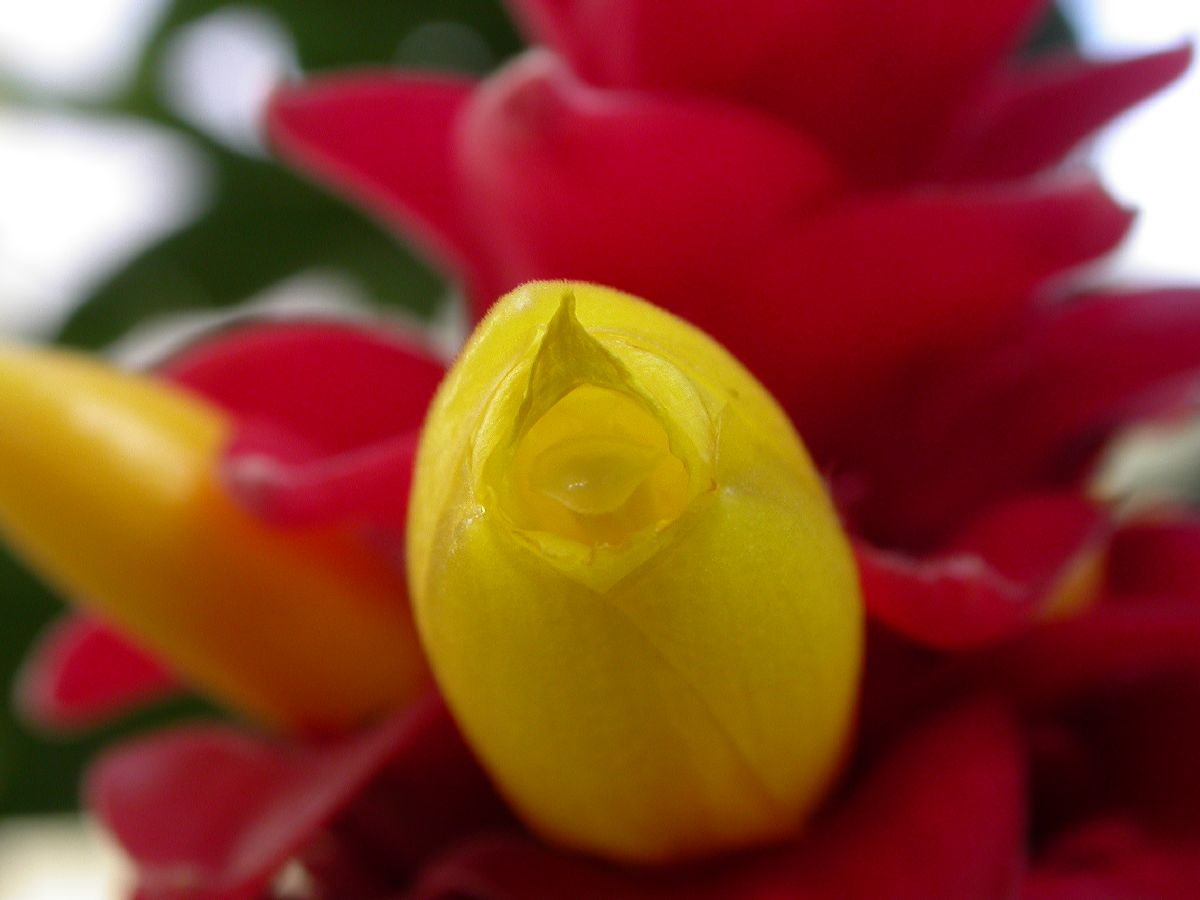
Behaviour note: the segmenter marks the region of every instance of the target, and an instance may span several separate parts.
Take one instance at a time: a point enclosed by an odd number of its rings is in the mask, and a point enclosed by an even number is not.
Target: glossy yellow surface
[[[60,591],[115,624],[170,663],[197,688],[252,717],[285,729],[338,731],[410,702],[428,679],[407,606],[402,577],[347,535],[328,531],[277,531],[264,526],[233,504],[215,481],[217,459],[229,431],[223,415],[194,397],[152,379],[126,374],[77,355],[18,347],[0,347],[0,533]]]
[[[852,556],[820,479],[782,411],[746,370],[706,335],[655,307],[610,290],[584,284],[534,283],[505,296],[481,324],[435,398],[422,439],[408,521],[409,578],[419,629],[441,688],[466,735],[505,795],[531,827],[555,842],[621,860],[668,861],[771,840],[797,831],[835,778],[851,729],[862,656],[862,613]]]

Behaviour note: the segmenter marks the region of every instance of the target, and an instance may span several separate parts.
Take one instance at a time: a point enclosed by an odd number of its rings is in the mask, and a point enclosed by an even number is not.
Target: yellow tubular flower
[[[88,606],[170,662],[185,677],[220,701],[275,727],[327,732],[347,728],[408,702],[427,682],[427,673],[404,598],[403,579],[345,535],[329,531],[279,532],[262,525],[234,505],[215,481],[217,459],[230,431],[225,417],[209,405],[161,382],[120,372],[68,353],[0,347],[0,527],[8,541],[64,593]]]
[[[667,861],[778,838],[800,827],[835,775],[851,729],[862,655],[862,613],[852,556],[821,482],[785,415],[749,373],[710,338],[680,320],[633,297],[585,284],[534,283],[509,294],[492,309],[438,391],[421,440],[409,517],[409,579],[419,630],[441,688],[468,738],[506,796],[531,827],[553,841],[620,860]]]

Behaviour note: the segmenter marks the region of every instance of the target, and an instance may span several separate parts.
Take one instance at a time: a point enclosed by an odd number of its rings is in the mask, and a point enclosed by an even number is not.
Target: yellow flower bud
[[[216,465],[230,425],[217,409],[164,383],[120,372],[68,353],[3,346],[0,350],[0,526],[5,538],[63,592],[114,623],[169,662],[194,685],[239,710],[278,727],[326,731],[349,727],[406,703],[429,682],[407,606],[402,577],[344,533],[325,530],[282,532],[264,526],[233,504],[216,482]]]
[[[481,324],[435,397],[421,442],[409,511],[409,578],[419,629],[440,686],[472,745],[504,794],[529,825],[550,840],[620,860],[667,861],[774,839],[798,829],[835,776],[851,729],[862,651],[862,611],[851,553],[819,477],[783,412],[746,370],[706,335],[657,308],[617,292],[586,284],[534,283],[505,296]]]

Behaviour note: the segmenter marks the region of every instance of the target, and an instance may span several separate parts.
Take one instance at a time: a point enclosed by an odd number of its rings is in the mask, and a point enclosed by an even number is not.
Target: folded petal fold
[[[287,527],[339,524],[365,525],[382,529],[394,535],[402,535],[407,513],[417,435],[416,427],[406,433],[359,448],[311,461],[294,463],[272,458],[250,433],[225,457],[225,483],[243,505],[271,524]]]
[[[5,479],[0,480],[0,514],[6,539],[32,559],[54,586],[168,661],[186,682],[245,714],[281,728],[326,733],[371,721],[419,697],[430,677],[419,650],[399,568],[346,529],[309,529],[301,534],[282,534],[239,509],[217,482],[217,463],[231,433],[231,417],[216,404],[155,378],[127,373],[73,353],[9,346],[0,351],[0,396],[7,421],[0,442]]]
[[[962,650],[985,645],[1028,629],[1039,617],[1066,612],[1092,600],[1100,584],[1102,554],[1109,530],[1106,514],[1083,498],[1072,495],[1051,495],[1015,500],[987,513],[941,552],[921,560],[859,544],[857,554],[865,601],[870,615],[911,640],[936,648]]]
[[[3,350],[5,534],[96,615],[66,617],[40,640],[17,688],[27,717],[65,732],[179,691],[176,675],[278,733],[201,723],[129,743],[102,756],[86,780],[87,802],[138,867],[138,900],[257,900],[295,862],[312,897],[424,900],[1125,900],[1194,898],[1200,878],[1200,516],[1174,510],[1135,520],[1094,499],[1097,462],[1123,428],[1195,408],[1200,394],[1200,289],[1069,297],[1069,276],[1116,248],[1134,219],[1099,184],[1060,165],[1093,132],[1181,76],[1194,57],[1190,45],[1111,62],[1059,57],[1003,64],[1047,0],[747,0],[732,14],[728,0],[507,0],[536,46],[482,81],[368,71],[280,87],[268,105],[266,133],[280,155],[402,230],[464,283],[474,320],[522,282],[578,280],[637,294],[700,327],[749,367],[772,395],[742,416],[752,380],[655,355],[677,338],[600,318],[585,327],[558,283],[553,318],[478,340],[485,372],[450,378],[427,428],[424,419],[447,367],[395,330],[330,321],[262,322],[208,337],[167,360],[155,381],[49,351]],[[689,579],[717,585],[722,555],[764,582],[729,619],[729,589],[706,611]],[[821,552],[822,528],[793,492],[770,529],[784,458],[819,498],[840,558]],[[594,583],[580,573],[644,535],[662,571],[638,557]],[[807,585],[817,576],[837,575],[815,604],[773,603],[777,585]],[[171,658],[170,668],[108,627],[111,620]],[[418,642],[404,582],[404,541],[422,635]],[[742,444],[768,449],[740,484]],[[418,435],[427,438],[406,535]],[[430,685],[430,665],[472,745]],[[804,449],[835,486],[836,513]],[[675,523],[708,544],[675,542]],[[530,580],[531,546],[547,569]],[[661,374],[663,397],[643,392]]]

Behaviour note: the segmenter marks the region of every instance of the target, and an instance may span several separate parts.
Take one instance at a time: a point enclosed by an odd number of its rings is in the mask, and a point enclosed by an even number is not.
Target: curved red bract
[[[87,728],[113,716],[178,694],[183,688],[168,667],[115,630],[84,614],[71,613],[50,625],[30,651],[25,665],[18,674],[16,693],[17,708],[27,720],[41,729],[65,733]]]

